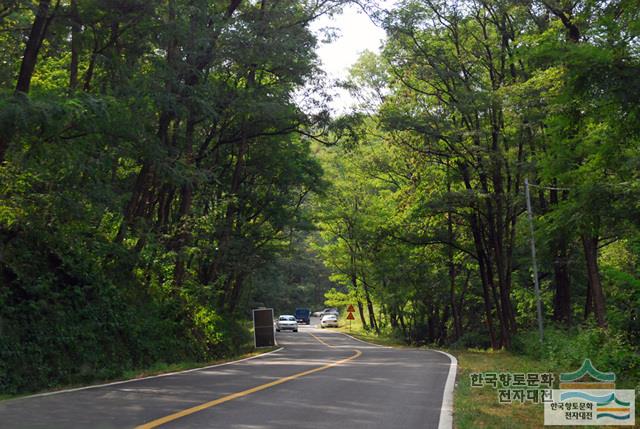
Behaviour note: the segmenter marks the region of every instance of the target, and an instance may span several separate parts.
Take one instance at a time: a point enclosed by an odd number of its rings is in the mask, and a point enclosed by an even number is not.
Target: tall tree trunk
[[[151,185],[154,180],[155,170],[150,162],[145,161],[137,175],[130,199],[123,211],[123,218],[116,236],[113,242],[120,243],[125,238],[127,231],[137,217],[142,212],[142,208],[146,205],[149,198]]]
[[[237,204],[233,198],[239,194],[245,162],[245,157],[248,150],[248,143],[244,136],[238,147],[238,151],[229,189],[229,200],[225,215],[225,222],[222,228],[218,233],[218,238],[217,242],[218,251],[214,256],[208,272],[207,279],[210,283],[220,276],[222,267],[225,263],[230,249],[232,232],[238,209]]]
[[[402,313],[401,309],[398,313],[398,317],[401,327],[403,333],[403,337],[405,340],[406,342],[407,336],[407,329],[403,314]]]
[[[447,246],[448,254],[449,275],[450,289],[449,297],[453,319],[454,335],[454,339],[458,339],[462,334],[462,330],[459,312],[456,303],[456,295],[455,291],[456,277],[457,274],[454,259],[454,254],[453,245]],[[447,223],[448,239],[450,243],[454,243],[453,223],[451,210],[448,210],[447,215]],[[451,193],[451,183],[449,175],[449,166],[447,163],[447,192]]]
[[[31,80],[36,66],[38,54],[46,35],[47,29],[54,15],[49,16],[49,9],[51,4],[51,0],[40,0],[34,21],[28,38],[20,68],[15,91],[25,93],[29,92]],[[59,0],[56,6],[58,8]]]
[[[38,55],[46,35],[47,29],[55,14],[55,10],[59,7],[60,1],[58,1],[53,12],[49,16],[49,11],[51,0],[41,0],[36,13],[25,48],[20,66],[15,92],[16,94],[29,92],[31,80],[34,73]],[[12,137],[11,132],[3,132],[0,132],[0,165],[4,162]]]
[[[8,148],[10,140],[10,136],[4,133],[3,131],[0,131],[0,165],[2,165],[4,161],[6,156],[6,152]]]
[[[554,242],[554,259],[553,263],[555,290],[553,319],[567,324],[571,324],[571,306],[570,279],[568,267],[568,255],[569,257],[567,238],[563,232],[557,232]],[[558,190],[552,189],[550,192],[550,202],[552,206],[557,206],[559,202],[558,197]],[[568,194],[565,190],[563,193],[563,200],[567,200]]]
[[[89,63],[83,77],[83,91],[88,92],[91,90],[91,84],[94,73],[96,61],[97,61],[98,51],[97,40],[94,43],[95,46],[90,58]]]
[[[445,304],[442,315],[440,318],[440,323],[438,329],[438,336],[437,343],[441,345],[445,343],[447,338],[447,323],[449,319],[450,311],[450,304]]]
[[[175,187],[169,184],[164,184],[159,192],[158,200],[157,223],[160,232],[164,234],[167,232],[167,225],[168,225],[171,213],[171,208],[172,204],[175,194]]]
[[[436,336],[437,336],[436,331],[438,323],[437,312],[433,303],[432,297],[429,297],[428,301],[425,305],[427,310],[427,335],[426,342],[431,343],[435,342]]]
[[[176,239],[176,244],[174,247],[176,248],[177,254],[174,272],[174,282],[177,287],[181,287],[184,281],[185,271],[185,267],[187,256],[184,251],[184,247],[189,245],[191,238],[191,234],[183,228],[181,228]],[[180,219],[179,222],[184,222],[190,210],[192,197],[192,188],[190,184],[186,184],[181,187],[181,201],[179,215]]]
[[[363,289],[365,296],[369,317],[369,321],[370,325],[378,334],[380,333],[379,328],[376,321],[374,309],[370,294],[369,286],[367,282],[363,271],[361,274]]]
[[[497,340],[493,322],[492,309],[492,305],[490,293],[489,267],[486,266],[486,262],[485,251],[479,224],[477,210],[475,210],[469,217],[474,243],[478,257],[478,262],[479,272],[483,289],[483,293],[485,314],[485,320],[489,334],[492,348],[497,351],[500,347]],[[467,164],[461,163],[459,167],[467,190],[473,191]]]
[[[589,287],[593,301],[593,305],[597,323],[601,327],[607,327],[605,300],[600,277],[598,265],[598,237],[591,234],[583,233],[582,240],[587,268]]]
[[[184,249],[191,241],[191,234],[189,230],[182,225],[176,238],[177,244],[177,256],[175,269],[176,275],[174,278],[176,287],[181,287],[184,280],[186,255]],[[180,205],[178,215],[178,223],[184,223],[190,213],[193,197],[193,185],[190,181],[181,185],[180,200]],[[195,130],[195,114],[191,109],[186,123],[185,138],[184,158],[186,166],[191,166],[193,162],[192,155],[194,128]]]
[[[368,330],[369,328],[366,321],[364,313],[364,305],[360,299],[357,299],[357,305],[360,319],[364,330]]]
[[[241,140],[239,146],[229,191],[230,200],[229,200],[225,216],[225,222],[221,232],[218,236],[218,252],[213,258],[209,272],[208,280],[212,281],[220,275],[221,264],[226,263],[230,249],[233,226],[240,208],[238,202],[234,200],[240,191],[245,167],[245,160],[249,147],[249,141],[247,133],[248,120],[244,119],[242,123],[241,128]],[[253,88],[255,84],[256,72],[255,67],[251,67],[247,76],[247,89]],[[228,291],[226,288],[221,295],[223,297],[227,296]],[[225,304],[221,303],[222,307]]]
[[[566,245],[558,244],[553,265],[553,271],[556,288],[556,293],[553,300],[553,319],[567,324],[571,324],[571,294],[569,272],[567,261],[568,255]]]
[[[585,300],[584,314],[583,319],[586,321],[593,310],[593,300],[592,295],[591,288],[589,283],[587,283],[586,295]]]
[[[79,62],[80,42],[81,24],[78,9],[77,0],[71,0],[70,8],[71,18],[71,59],[69,69],[70,73],[69,88],[72,91],[76,89],[78,84],[78,70]]]
[[[394,305],[390,305],[388,310],[390,326],[391,326],[392,330],[396,330],[399,326],[398,318],[395,306]]]
[[[351,260],[351,274],[350,278],[352,287],[354,291],[356,298],[358,295],[357,273],[356,271],[355,256],[352,254],[350,258]],[[357,303],[360,318],[362,325],[365,330],[368,330],[368,326],[364,314],[364,309],[363,304],[359,298],[357,298]]]
[[[234,313],[240,301],[240,299],[246,274],[242,272],[234,273],[233,280],[233,285],[231,293],[227,301],[227,308],[230,313]]]
[[[567,265],[568,253],[566,242],[556,242],[556,249],[554,257],[554,279],[555,285],[554,308],[553,319],[567,324],[571,324],[571,306],[570,283],[570,278]]]
[[[369,321],[370,325],[378,334],[380,333],[379,328],[376,321],[373,305],[370,296],[367,284],[363,284],[365,293],[365,295],[369,317]]]
[[[115,240],[120,243],[126,235],[128,229],[132,224],[139,212],[139,207],[145,203],[149,193],[149,189],[154,180],[156,168],[152,160],[142,159],[142,165],[137,177],[132,194],[123,212],[123,220]],[[159,114],[158,121],[157,136],[162,147],[167,147],[171,146],[170,127],[174,122],[174,138],[176,138],[179,121],[174,111],[164,107]],[[167,44],[166,51],[166,62],[168,67],[175,72],[178,68],[177,59],[178,42],[175,37],[171,37]],[[89,66],[84,77],[84,90],[88,92],[92,77],[96,53],[98,49],[97,42],[95,42]],[[168,24],[172,25],[176,19],[175,0],[169,0],[168,5]],[[174,190],[171,190],[171,200],[163,202],[160,206],[162,211],[159,215],[159,219],[169,212]],[[170,78],[164,84],[166,93],[171,95],[175,93],[175,86]]]
[[[500,321],[501,345],[510,348],[512,327],[515,325],[510,297],[509,285],[507,283],[505,247],[504,249],[504,225],[503,202],[504,194],[502,190],[502,178],[498,167],[493,167],[498,172],[494,172],[493,183],[494,189],[493,198],[487,198],[486,203],[488,226],[487,230],[489,251],[487,253],[487,267],[492,271],[495,266],[497,277],[497,287],[499,296],[496,300],[497,309],[497,313]],[[485,180],[481,179],[483,192],[490,194],[489,188]]]
[[[449,269],[450,291],[450,303],[453,320],[454,336],[454,341],[460,338],[462,334],[462,329],[459,311],[457,304],[456,296],[455,292],[456,276],[456,272],[455,267],[451,260]]]

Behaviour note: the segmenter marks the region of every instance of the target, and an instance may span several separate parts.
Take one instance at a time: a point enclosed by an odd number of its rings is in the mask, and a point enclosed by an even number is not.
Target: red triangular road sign
[[[346,319],[349,320],[355,320],[355,319],[352,312],[349,312]]]
[[[354,307],[352,307],[354,306],[350,304],[347,309],[347,312],[351,313],[355,311]]]

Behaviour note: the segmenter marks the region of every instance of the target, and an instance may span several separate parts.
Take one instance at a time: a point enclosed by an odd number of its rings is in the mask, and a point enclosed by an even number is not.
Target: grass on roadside
[[[539,428],[543,427],[543,404],[523,403],[501,404],[498,399],[498,390],[491,387],[476,388],[471,387],[470,374],[482,372],[504,372],[521,373],[534,372],[538,373],[551,372],[544,364],[528,358],[514,355],[505,351],[461,350],[450,351],[458,360],[458,368],[454,398],[454,426],[459,429],[474,428]]]
[[[559,368],[528,356],[518,355],[507,351],[477,350],[449,350],[451,354],[455,355],[458,360],[458,368],[454,398],[454,427],[458,429],[477,428],[544,428],[544,409],[542,404],[528,403],[521,403],[501,404],[498,399],[498,390],[491,387],[475,388],[471,386],[470,374],[482,372],[539,373],[553,373],[557,378],[559,373],[567,371],[572,368]],[[553,426],[557,428],[572,428],[576,426]],[[610,428],[622,428],[630,426],[606,426]],[[581,426],[587,428],[597,428],[602,426]],[[627,388],[623,382],[617,388]],[[558,389],[558,379],[553,387]]]
[[[378,335],[373,331],[365,331],[361,326],[357,329],[353,325],[350,330],[348,320],[346,325],[341,323],[339,328],[330,328],[332,330],[351,335],[356,338],[376,344],[385,346],[402,347],[407,347],[407,345],[399,339],[385,335]]]
[[[386,334],[377,335],[375,331],[371,330],[365,330],[356,312],[354,314],[355,320],[346,320],[348,312],[339,317],[339,328],[327,328],[330,330],[336,331],[351,335],[356,338],[376,344],[387,346],[402,347],[407,347],[406,343],[399,338]]]

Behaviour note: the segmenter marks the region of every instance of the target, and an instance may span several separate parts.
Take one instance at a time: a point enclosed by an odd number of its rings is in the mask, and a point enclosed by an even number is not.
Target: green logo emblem
[[[593,378],[601,382],[615,382],[616,378],[615,373],[609,372],[602,372],[596,369],[593,365],[590,359],[585,359],[582,365],[579,369],[574,372],[568,373],[560,373],[560,382],[573,382],[582,378],[587,374]]]

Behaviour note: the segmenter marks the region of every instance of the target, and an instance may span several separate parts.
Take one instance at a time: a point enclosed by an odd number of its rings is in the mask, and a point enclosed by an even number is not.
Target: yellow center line
[[[327,343],[320,338],[313,334],[314,333],[309,332],[309,336],[310,335],[318,341],[324,345],[331,348],[335,348],[336,346],[331,345]]]
[[[358,350],[354,350],[356,353],[350,357],[316,368],[281,378],[271,382],[248,389],[243,391],[228,395],[206,403],[201,404],[167,416],[160,418],[136,427],[136,429],[150,429],[178,419],[232,400],[240,398],[251,394],[280,384],[336,366],[343,364],[360,356],[362,352]]]

